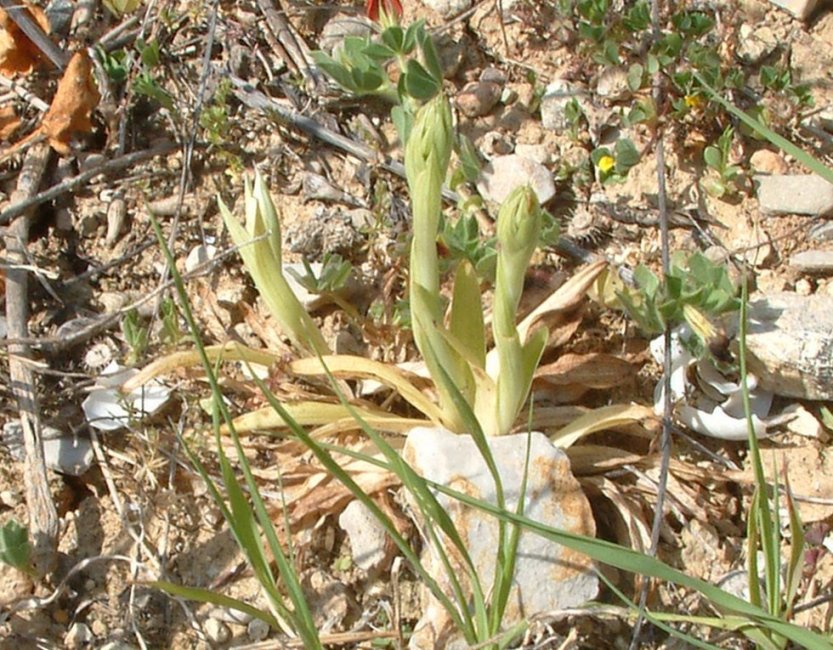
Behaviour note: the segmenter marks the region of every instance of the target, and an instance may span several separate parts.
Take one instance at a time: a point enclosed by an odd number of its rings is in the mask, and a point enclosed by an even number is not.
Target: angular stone
[[[583,106],[589,101],[586,89],[573,83],[563,80],[557,80],[548,85],[542,98],[540,107],[542,124],[545,129],[557,131],[562,131],[570,128],[570,123],[566,116],[566,107],[571,100],[575,99]]]
[[[814,174],[807,175],[781,175],[759,176],[755,177],[758,187],[757,193],[760,210],[765,214],[799,214],[819,216],[833,213],[833,184]]]
[[[611,66],[605,68],[601,73],[597,81],[596,90],[597,95],[611,101],[617,101],[625,99],[632,94],[631,90],[628,84],[628,78],[627,70],[622,66]]]
[[[339,517],[339,526],[347,533],[352,553],[353,562],[360,568],[369,573],[380,569],[392,555],[393,545],[388,543],[388,538],[384,528],[365,505],[359,501],[354,500],[348,504]]]
[[[770,0],[771,3],[785,10],[800,20],[806,20],[813,12],[817,6],[818,0]]]
[[[813,274],[829,274],[833,272],[833,251],[827,250],[811,250],[802,252],[792,255],[789,259],[789,265],[794,268],[802,272]]]
[[[785,292],[757,298],[749,303],[749,329],[746,342],[749,352],[748,369],[759,378],[761,386],[783,396],[812,400],[833,400],[833,297],[821,295],[802,296]]]
[[[755,30],[752,25],[744,23],[739,30],[739,42],[736,55],[742,62],[750,64],[758,64],[775,50],[778,46],[778,39],[770,28],[765,25]]]
[[[506,507],[511,512],[517,508],[526,463],[527,441],[530,445],[527,483],[524,498],[524,515],[530,519],[573,533],[591,536],[595,534],[595,525],[588,501],[571,472],[568,458],[541,433],[496,436],[488,439],[503,484]],[[579,605],[595,597],[598,591],[598,582],[591,559],[532,533],[522,531],[518,545],[515,572],[503,624],[508,627],[535,614]],[[410,432],[403,450],[403,458],[423,477],[489,503],[496,504],[494,481],[471,436],[454,434],[443,429],[418,427]],[[437,493],[437,500],[446,510],[468,551],[484,589],[491,585],[494,577],[498,529],[497,519],[476,509],[466,507],[452,498]],[[410,648],[465,647],[442,606],[426,590],[427,606],[411,640]],[[450,587],[444,569],[433,546],[429,546],[423,559],[427,569],[448,594]],[[459,579],[466,574],[456,554],[446,548]],[[419,513],[419,507],[408,493],[414,512]]]
[[[456,96],[456,103],[461,112],[468,117],[472,118],[484,116],[490,112],[499,101],[501,94],[501,88],[498,84],[487,81],[480,81],[467,84]]]
[[[544,204],[555,196],[556,190],[552,175],[544,165],[518,155],[514,154],[495,158],[483,168],[480,178],[477,183],[477,189],[484,198],[501,204],[515,188],[529,183],[535,192],[540,203]]]

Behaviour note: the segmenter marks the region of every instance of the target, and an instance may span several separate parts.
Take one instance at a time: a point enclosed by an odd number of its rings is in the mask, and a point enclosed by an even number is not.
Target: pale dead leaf
[[[0,107],[0,140],[8,140],[14,133],[19,126],[21,122],[20,118],[18,117],[12,104],[7,104]]]
[[[553,433],[550,438],[554,445],[562,449],[566,449],[585,436],[598,431],[618,429],[625,425],[638,424],[656,419],[652,408],[636,404],[616,404],[591,410],[564,427]]]
[[[607,266],[607,262],[602,260],[588,265],[582,268],[548,298],[530,313],[518,326],[518,331],[522,341],[527,341],[532,330],[539,326],[549,326],[553,316],[575,309],[584,298],[588,290],[593,284],[598,276]]]
[[[534,377],[554,385],[563,386],[575,384],[595,389],[602,389],[609,388],[619,385],[634,374],[636,370],[629,362],[616,356],[602,353],[594,353],[580,354],[568,353],[560,356],[558,360],[552,363],[541,366],[536,370]]]
[[[92,131],[91,114],[101,99],[92,74],[92,64],[86,50],[82,49],[73,55],[59,84],[49,110],[44,117],[39,130],[48,140],[50,145],[61,155],[67,155],[71,152],[70,143],[75,135]]]
[[[0,52],[0,73],[8,76],[30,73],[34,67],[44,60],[44,56],[41,51],[20,29],[4,10],[0,9]],[[45,33],[49,33],[50,27],[49,22],[43,10],[38,7],[28,6],[27,10],[34,20],[38,23]]]
[[[619,448],[600,445],[583,444],[570,447],[564,451],[569,458],[574,475],[579,476],[597,474],[620,468],[626,465],[632,465],[642,460],[642,455],[633,453]]]

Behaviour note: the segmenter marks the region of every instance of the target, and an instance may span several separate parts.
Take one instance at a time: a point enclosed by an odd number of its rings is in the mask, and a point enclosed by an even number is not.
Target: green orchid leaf
[[[482,308],[480,284],[477,274],[469,261],[464,260],[458,266],[455,276],[453,297],[450,309],[449,329],[451,334],[465,347],[467,355],[474,360],[474,365],[479,368],[485,368],[486,348],[485,328]]]

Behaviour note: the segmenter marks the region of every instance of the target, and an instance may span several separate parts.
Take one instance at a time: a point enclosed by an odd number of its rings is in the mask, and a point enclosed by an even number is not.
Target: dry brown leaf
[[[563,285],[522,320],[518,327],[518,331],[522,341],[527,341],[531,331],[537,327],[542,326],[551,327],[553,317],[573,310],[579,305],[596,279],[607,266],[607,262],[602,260],[590,264],[580,269]]]
[[[39,130],[48,140],[50,145],[61,155],[69,155],[71,139],[77,134],[87,133],[92,130],[91,114],[101,99],[92,74],[92,64],[86,50],[82,49],[73,55],[59,84],[49,110],[44,117]]]
[[[0,52],[0,73],[8,76],[30,73],[34,67],[44,60],[44,56],[41,51],[22,31],[4,10],[0,9]],[[49,22],[43,10],[38,7],[27,6],[27,10],[34,20],[38,23],[45,33],[49,33],[50,29]]]
[[[620,384],[635,373],[635,367],[625,360],[610,354],[598,353],[576,354],[568,353],[560,356],[558,360],[552,363],[541,366],[535,371],[535,377],[553,385],[564,386],[575,384],[595,389],[611,388]]]
[[[0,140],[8,140],[14,133],[19,126],[21,121],[19,117],[18,117],[12,104],[7,104],[0,107]]]

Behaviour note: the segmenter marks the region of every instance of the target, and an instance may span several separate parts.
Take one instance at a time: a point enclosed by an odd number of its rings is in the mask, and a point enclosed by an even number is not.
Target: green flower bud
[[[536,194],[529,186],[522,186],[514,190],[504,202],[499,212],[497,222],[498,254],[495,293],[495,326],[503,333],[508,332],[515,327],[514,320],[523,289],[525,275],[531,258],[538,244],[542,223],[542,215]]]

